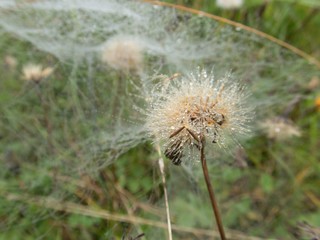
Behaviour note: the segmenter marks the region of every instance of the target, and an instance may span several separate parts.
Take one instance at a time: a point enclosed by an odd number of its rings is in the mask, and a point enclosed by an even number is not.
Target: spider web
[[[51,107],[51,115],[55,122],[53,138],[58,151],[52,154],[45,151],[46,145],[46,131],[39,125],[34,124],[34,119],[41,115],[41,110],[31,109],[30,105],[37,104],[33,88],[24,87],[26,92],[16,99],[13,93],[7,102],[1,102],[2,118],[1,129],[10,136],[2,147],[5,153],[3,159],[9,166],[1,171],[2,181],[5,191],[27,193],[32,196],[48,196],[79,203],[83,200],[74,196],[74,190],[78,187],[74,183],[82,179],[83,175],[88,175],[94,179],[99,175],[99,170],[104,169],[133,147],[147,141],[148,136],[144,128],[144,109],[147,102],[145,98],[152,90],[154,83],[150,76],[161,73],[171,76],[175,73],[187,74],[192,69],[199,66],[213,70],[217,79],[224,77],[226,73],[231,71],[234,78],[241,81],[252,94],[249,102],[256,110],[257,121],[280,114],[288,107],[288,102],[296,97],[304,86],[318,71],[288,51],[253,34],[221,24],[212,20],[167,8],[131,1],[74,0],[36,1],[8,1],[0,1],[0,29],[2,33],[16,40],[7,48],[22,59],[41,60],[54,65],[58,72],[62,72],[60,79],[49,79],[44,87]],[[109,39],[134,39],[143,48],[144,62],[143,69],[135,74],[122,73],[106,66],[101,60],[101,54]],[[3,212],[7,212],[14,208],[17,216],[23,207],[23,201],[19,206],[11,204],[1,206]],[[24,174],[15,180],[12,171],[15,160]],[[43,211],[37,212],[37,221],[49,216],[57,216],[54,212]],[[29,209],[24,214],[30,218],[35,216],[35,212]],[[23,44],[25,52],[18,52],[19,46]],[[7,221],[10,227],[15,226],[15,221]],[[10,179],[10,184],[4,184],[8,175]],[[84,194],[90,196],[94,193],[90,190]],[[218,153],[222,160],[224,154]],[[185,171],[192,175],[191,169]],[[22,189],[21,180],[25,185]]]

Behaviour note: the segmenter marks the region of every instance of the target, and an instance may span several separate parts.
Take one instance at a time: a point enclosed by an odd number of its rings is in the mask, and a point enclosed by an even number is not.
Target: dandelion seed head
[[[301,132],[299,128],[291,121],[288,119],[280,117],[273,117],[275,118],[267,119],[260,124],[262,128],[263,132],[264,131],[268,138],[278,140],[283,140],[294,137],[298,137],[301,136]]]
[[[238,136],[249,132],[248,123],[252,117],[252,112],[250,108],[245,107],[245,101],[247,96],[239,84],[232,82],[229,75],[222,79],[218,80],[214,79],[213,74],[198,70],[198,71],[187,76],[171,79],[169,83],[165,80],[160,82],[152,93],[150,107],[148,114],[146,128],[151,134],[164,143],[165,153],[175,164],[180,164],[182,158],[188,155],[188,152],[193,152],[198,150],[200,144],[199,139],[205,137],[207,143],[216,143],[223,148],[227,147],[231,140],[235,142]]]
[[[53,68],[49,67],[45,68],[41,65],[31,64],[27,64],[29,65],[24,66],[22,71],[23,73],[23,79],[27,81],[32,81],[38,83],[42,80],[46,78],[52,74],[53,70]]]
[[[142,47],[138,42],[132,39],[128,38],[113,38],[107,42],[102,54],[102,61],[114,69],[124,71],[137,70],[141,69],[143,61]]]
[[[216,3],[218,7],[225,9],[231,9],[240,8],[243,4],[243,0],[217,0]]]

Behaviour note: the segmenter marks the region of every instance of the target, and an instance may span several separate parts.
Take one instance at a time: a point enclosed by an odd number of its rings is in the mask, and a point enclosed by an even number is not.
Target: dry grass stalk
[[[156,148],[160,157],[158,162],[161,175],[164,192],[165,202],[166,211],[168,230],[168,239],[171,240],[172,240],[172,228],[171,224],[170,213],[168,197],[166,183],[165,175],[164,170],[164,162],[162,157],[161,156],[161,152],[159,144],[158,145],[157,143]]]
[[[68,213],[75,214],[92,217],[105,219],[113,221],[117,221],[147,225],[159,228],[167,229],[167,224],[162,222],[131,216],[122,215],[118,214],[114,214],[99,208],[94,208],[74,203],[63,201],[48,197],[32,197],[25,194],[15,194],[1,191],[1,196],[10,201],[21,201],[24,203],[58,211],[64,211]],[[219,233],[216,231],[209,230],[197,228],[193,228],[180,226],[172,224],[172,229],[178,232],[190,233],[199,236],[219,237]],[[266,240],[266,239],[257,237],[249,236],[244,234],[237,231],[228,230],[227,237],[230,240]],[[276,240],[272,239],[268,238],[268,240]]]

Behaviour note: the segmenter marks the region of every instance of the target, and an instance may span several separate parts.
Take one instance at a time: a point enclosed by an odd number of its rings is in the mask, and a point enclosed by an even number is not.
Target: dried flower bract
[[[150,133],[158,139],[164,142],[165,154],[173,163],[177,165],[181,164],[182,160],[190,156],[194,156],[194,152],[199,152],[201,139],[205,138],[208,144],[216,143],[221,147],[226,147],[229,140],[235,141],[238,134],[243,134],[248,132],[248,123],[252,117],[252,110],[244,105],[247,96],[240,85],[231,81],[230,76],[224,78],[219,80],[215,80],[212,74],[208,74],[203,70],[199,70],[189,75],[174,78],[167,82],[165,77],[155,88],[152,92],[150,107],[147,119],[147,128]]]
[[[29,64],[23,67],[23,79],[28,81],[32,81],[36,83],[38,83],[42,80],[46,78],[53,73],[53,68],[49,67],[45,68],[44,69],[42,65],[31,64]]]

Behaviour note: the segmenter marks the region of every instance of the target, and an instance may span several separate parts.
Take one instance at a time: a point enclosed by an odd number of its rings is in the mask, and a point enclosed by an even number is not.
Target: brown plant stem
[[[52,124],[50,120],[49,114],[50,110],[49,108],[50,108],[49,104],[47,103],[42,93],[42,91],[40,88],[40,83],[36,82],[35,85],[40,104],[42,108],[43,112],[43,117],[44,127],[46,128],[47,136],[48,151],[52,154],[54,153],[54,148],[52,138]]]
[[[205,139],[206,138],[202,137],[201,138],[200,155],[203,172],[205,180],[210,198],[212,207],[215,217],[218,228],[220,235],[221,240],[226,240],[225,232],[224,231],[222,222],[218,207],[217,202],[216,202],[214,193],[213,188],[211,184],[207,166],[206,160],[204,152],[204,147]]]

